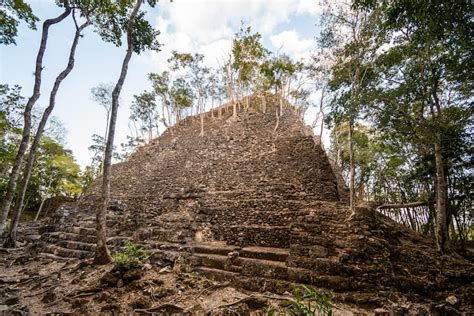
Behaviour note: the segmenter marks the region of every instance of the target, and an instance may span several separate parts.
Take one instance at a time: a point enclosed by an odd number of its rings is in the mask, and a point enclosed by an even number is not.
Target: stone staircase
[[[289,253],[288,248],[264,247],[255,246],[241,247],[228,245],[224,242],[195,243],[191,248],[192,254],[191,261],[194,266],[196,271],[210,278],[222,281],[228,281],[250,290],[257,290],[262,291],[269,290],[282,293],[289,290],[290,281],[286,264]]]
[[[67,217],[60,220],[61,224],[51,224],[42,226],[41,237],[38,241],[39,255],[45,257],[57,259],[84,259],[93,258],[96,244],[95,216],[86,212],[79,214],[75,212],[71,215],[69,211],[66,211]],[[111,228],[112,235],[107,240],[108,245],[113,249],[116,249],[123,245],[127,237],[116,236]],[[110,227],[117,223],[117,218],[109,218],[106,224]]]

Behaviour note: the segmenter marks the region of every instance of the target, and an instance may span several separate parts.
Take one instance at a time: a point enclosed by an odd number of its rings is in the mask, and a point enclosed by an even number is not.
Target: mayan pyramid
[[[446,293],[459,295],[464,301],[472,300],[473,265],[464,259],[451,256],[440,256],[433,242],[400,225],[371,209],[358,206],[355,216],[350,216],[346,189],[317,139],[301,120],[296,110],[286,105],[278,116],[281,104],[275,96],[252,96],[248,106],[240,104],[235,118],[231,104],[224,105],[205,114],[203,136],[200,117],[188,117],[145,146],[139,148],[127,161],[114,165],[107,223],[110,248],[117,249],[129,238],[152,249],[154,263],[179,265],[211,277],[230,281],[237,286],[256,291],[286,292],[292,283],[303,283],[332,291],[348,302],[361,303],[369,301],[376,295],[390,296],[398,291],[414,299],[446,297]],[[51,257],[88,258],[93,256],[95,244],[95,208],[99,201],[101,179],[98,179],[78,203],[64,205],[43,227],[40,252]],[[459,290],[470,286],[471,291]]]

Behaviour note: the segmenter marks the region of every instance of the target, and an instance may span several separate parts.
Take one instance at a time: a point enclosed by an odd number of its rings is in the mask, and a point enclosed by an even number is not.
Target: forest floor
[[[99,314],[118,315],[219,315],[288,315],[289,311],[284,303],[293,298],[289,292],[284,295],[250,292],[234,288],[227,282],[220,282],[203,277],[197,274],[174,271],[168,267],[151,266],[146,264],[141,269],[131,270],[119,279],[112,274],[113,264],[98,266],[91,265],[91,261],[74,259],[66,261],[53,258],[37,257],[31,255],[25,247],[16,249],[0,249],[0,315],[42,315],[46,314],[63,315],[95,315]],[[336,302],[331,302],[333,315],[428,315],[433,310],[433,306],[404,303],[387,303],[381,308],[361,308]]]

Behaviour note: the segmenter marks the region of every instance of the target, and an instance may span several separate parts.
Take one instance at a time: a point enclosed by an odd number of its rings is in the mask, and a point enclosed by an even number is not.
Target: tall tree
[[[118,111],[120,93],[126,77],[130,60],[134,51],[138,54],[147,49],[160,49],[156,39],[157,33],[152,27],[144,18],[144,12],[139,11],[144,0],[137,0],[133,3],[127,1],[115,3],[110,7],[109,15],[102,20],[103,29],[101,35],[115,43],[120,44],[122,31],[126,31],[127,43],[127,50],[122,65],[119,77],[112,93],[112,104],[108,134],[105,151],[103,178],[102,181],[102,202],[97,211],[96,220],[97,242],[96,250],[94,260],[95,264],[106,264],[112,261],[106,242],[106,214],[108,206],[110,193],[111,164],[116,123]],[[156,5],[156,0],[148,0],[148,4],[152,6]],[[123,20],[122,16],[126,17],[126,24],[124,29]],[[122,15],[117,16],[118,13],[122,13]]]
[[[250,26],[246,26],[242,23],[240,30],[236,33],[232,43],[232,53],[228,71],[230,74],[235,73],[235,75],[230,76],[229,79],[234,79],[230,82],[233,87],[233,94],[237,94],[240,100],[245,95],[249,94],[253,89],[260,78],[260,67],[270,53],[261,43],[261,34],[257,32],[253,34]],[[248,99],[246,96],[246,107],[248,107]]]
[[[151,141],[153,138],[153,131],[156,130],[156,135],[158,135],[158,125],[159,115],[157,112],[157,106],[154,94],[146,91],[144,91],[139,95],[135,95],[130,108],[131,113],[130,118],[131,120],[139,122],[140,126],[140,130],[142,133],[142,140],[143,138],[143,134],[145,131],[148,135],[148,141]]]
[[[185,72],[185,76],[194,92],[193,95],[196,96],[196,105],[195,114],[200,114],[201,124],[201,131],[200,135],[204,136],[204,120],[205,104],[209,95],[210,83],[209,79],[210,73],[210,68],[203,65],[204,55],[200,54],[179,53],[173,50],[172,57],[167,61],[171,62],[171,70],[176,71],[182,70]]]
[[[171,126],[173,118],[172,119],[171,111],[170,107],[172,106],[171,102],[170,91],[170,74],[167,70],[161,73],[162,74],[152,73],[148,74],[148,78],[152,84],[153,90],[154,95],[160,100],[161,106],[161,115],[162,113],[161,121],[165,127]]]
[[[103,107],[106,112],[106,121],[107,121],[105,130],[104,135],[104,139],[106,139],[108,131],[108,124],[110,116],[111,107],[112,101],[112,92],[114,87],[113,84],[106,84],[102,83],[97,86],[92,88],[91,91],[92,96],[93,100]]]
[[[444,252],[448,247],[447,177],[448,179],[444,149],[447,145],[446,132],[451,127],[465,125],[472,99],[473,74],[471,70],[473,64],[472,43],[473,13],[474,6],[470,1],[458,0],[415,1],[403,2],[389,0],[379,1],[355,1],[355,6],[373,12],[377,10],[382,12],[382,29],[387,43],[392,43],[378,59],[378,70],[372,85],[374,93],[371,98],[374,112],[380,118],[379,123],[391,124],[411,141],[431,144],[436,169],[436,233],[439,251]]]
[[[22,113],[24,109],[25,99],[21,94],[21,87],[16,85],[16,86],[11,87],[5,84],[0,84],[0,196],[3,196],[6,189],[10,171],[10,167],[14,164],[15,157],[21,137],[22,128]]]
[[[80,3],[77,3],[78,8],[74,7],[72,10],[72,15],[76,29],[73,41],[69,53],[68,63],[58,76],[57,76],[50,94],[48,107],[44,110],[28,154],[27,160],[22,173],[22,180],[19,187],[19,193],[15,204],[13,220],[10,226],[9,232],[4,244],[5,247],[15,247],[16,243],[16,233],[22,210],[23,209],[25,196],[28,184],[35,160],[36,156],[36,152],[39,147],[42,136],[50,115],[55,107],[56,101],[56,96],[62,82],[70,73],[73,69],[75,64],[75,55],[79,40],[82,36],[82,31],[92,23],[89,16],[91,8],[89,0],[85,6]],[[82,16],[84,16],[86,20],[83,24],[78,25],[76,19],[76,10],[80,11]]]
[[[350,174],[349,178],[350,204],[352,213],[356,203],[355,180],[356,176],[353,137],[354,127],[363,109],[361,94],[366,85],[367,77],[371,73],[370,61],[373,60],[380,45],[379,41],[373,41],[372,33],[377,32],[378,12],[374,11],[372,15],[363,10],[353,9],[349,1],[341,0],[331,5],[325,13],[323,35],[325,39],[319,43],[328,45],[334,50],[335,64],[331,72],[330,87],[335,98],[331,104],[331,111],[328,121],[337,125],[348,121],[348,136],[349,152]]]
[[[176,119],[176,125],[181,119],[183,110],[192,107],[194,95],[190,84],[185,78],[179,77],[173,81],[170,90],[170,95],[171,103],[175,109]]]
[[[43,63],[43,59],[48,39],[49,29],[52,25],[59,23],[69,16],[72,10],[68,2],[59,2],[57,3],[65,9],[60,15],[55,18],[45,20],[43,24],[40,45],[37,55],[34,76],[34,83],[33,92],[26,104],[23,115],[24,119],[22,137],[10,175],[5,194],[2,201],[0,211],[0,235],[3,234],[7,221],[12,201],[13,201],[15,190],[23,159],[27,149],[31,132],[31,114],[34,105],[39,98],[42,78]]]

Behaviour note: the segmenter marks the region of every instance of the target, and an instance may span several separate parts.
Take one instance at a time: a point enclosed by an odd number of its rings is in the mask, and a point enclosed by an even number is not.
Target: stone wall
[[[273,97],[267,96],[263,113],[262,97],[258,97],[250,100],[251,107],[245,109],[241,106],[237,117],[233,117],[231,105],[224,105],[207,114],[204,123],[204,135],[200,136],[200,117],[188,118],[168,130],[159,138],[141,148],[126,161],[113,166],[111,188],[112,198],[138,219],[147,213],[162,214],[162,220],[174,212],[184,211],[193,213],[187,227],[195,232],[209,227],[215,240],[225,240],[232,244],[247,245],[266,245],[288,247],[290,230],[289,226],[295,219],[297,213],[311,201],[339,201],[338,184],[329,162],[321,146],[316,144],[302,122],[290,106],[279,115],[277,128],[277,111],[279,104]],[[95,197],[100,195],[100,178],[82,199],[85,205]],[[195,205],[190,208],[189,201]]]

